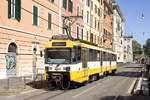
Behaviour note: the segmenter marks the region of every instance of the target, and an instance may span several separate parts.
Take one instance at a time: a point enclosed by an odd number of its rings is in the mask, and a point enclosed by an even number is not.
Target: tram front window
[[[49,48],[51,49],[46,49],[46,50],[45,54],[46,52],[45,57],[45,63],[48,64],[67,64],[71,63],[71,49],[67,48]]]

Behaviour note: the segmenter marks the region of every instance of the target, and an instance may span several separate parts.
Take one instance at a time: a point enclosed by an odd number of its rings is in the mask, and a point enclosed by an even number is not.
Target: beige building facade
[[[132,44],[132,40],[133,36],[123,36],[123,40],[124,52],[124,58],[123,56],[124,60],[124,63],[132,63],[133,61],[133,55]]]
[[[124,53],[123,38],[124,28],[124,24],[125,20],[118,4],[114,2],[113,5],[113,51],[116,52],[117,56],[117,62],[119,63],[123,63],[124,61],[124,57],[123,59]]]

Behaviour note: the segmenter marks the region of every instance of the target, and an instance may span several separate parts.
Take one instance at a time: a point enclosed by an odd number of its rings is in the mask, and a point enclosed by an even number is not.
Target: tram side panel
[[[116,71],[118,66],[117,65],[116,56],[117,55],[113,54],[112,55],[111,68],[114,73]]]
[[[89,77],[93,75],[98,75],[99,76],[100,71],[101,73],[100,59],[100,51],[92,49],[88,49],[88,65],[87,63],[88,67],[88,75]]]

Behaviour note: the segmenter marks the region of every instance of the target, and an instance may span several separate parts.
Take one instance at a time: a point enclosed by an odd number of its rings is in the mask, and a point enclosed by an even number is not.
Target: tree
[[[150,38],[148,39],[147,39],[146,43],[143,47],[144,49],[144,53],[148,56],[150,57]]]
[[[135,40],[132,41],[133,54],[133,55],[140,54],[141,54],[142,50],[141,48],[141,44],[140,44]]]

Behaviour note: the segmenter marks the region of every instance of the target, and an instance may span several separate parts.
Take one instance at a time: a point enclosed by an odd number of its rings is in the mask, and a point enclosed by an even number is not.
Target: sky
[[[126,21],[125,20],[124,31],[124,35],[133,35],[133,39],[138,41],[141,45],[145,44],[147,39],[150,38],[150,0],[115,0],[118,5],[119,5],[124,17]],[[141,18],[142,14],[143,12],[144,18],[144,19]]]

